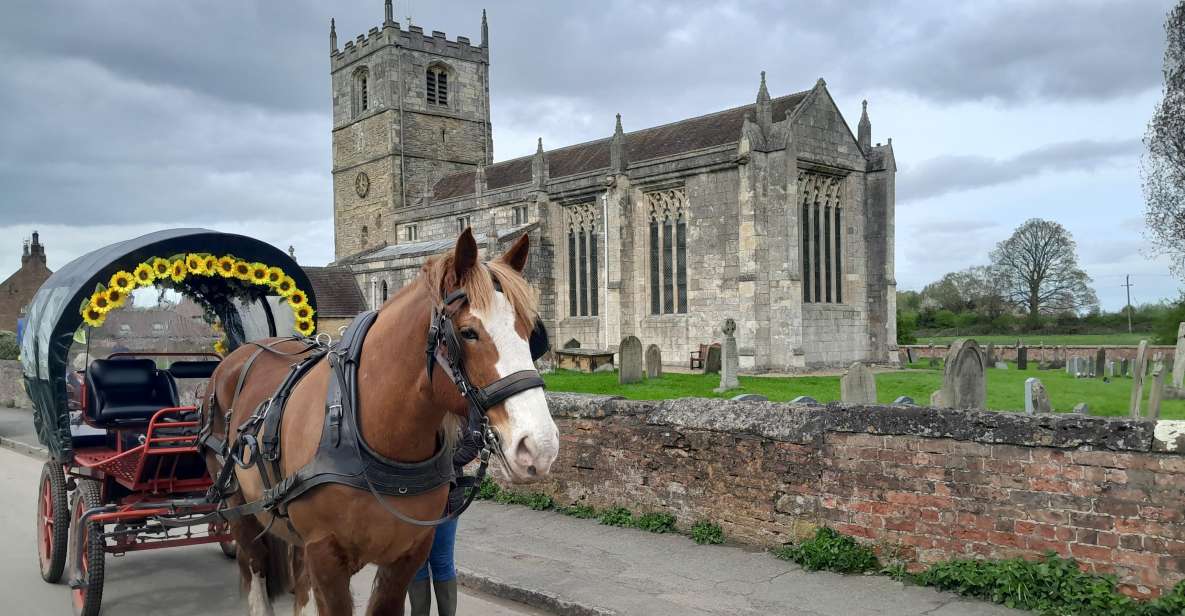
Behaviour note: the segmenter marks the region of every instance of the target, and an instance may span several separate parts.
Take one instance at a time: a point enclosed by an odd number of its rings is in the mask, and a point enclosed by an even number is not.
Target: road
[[[223,556],[215,544],[136,553],[118,558],[108,556],[103,607],[104,615],[149,614],[164,616],[239,616],[246,613],[246,601],[239,595],[237,566]],[[38,572],[36,548],[34,538],[36,493],[42,461],[0,448],[0,545],[5,546],[0,552],[0,613],[28,616],[67,615],[72,611],[69,591],[65,584],[51,585],[42,581]],[[497,616],[547,616],[543,612],[494,598],[472,594],[465,590],[460,599],[458,613]],[[356,602],[360,609],[367,600],[373,573],[365,569],[351,580]],[[291,602],[286,597],[277,602],[276,614],[292,613]]]

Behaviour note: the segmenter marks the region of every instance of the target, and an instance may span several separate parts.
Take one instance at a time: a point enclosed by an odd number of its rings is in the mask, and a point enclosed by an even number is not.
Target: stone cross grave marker
[[[736,329],[736,323],[732,318],[726,318],[723,324],[721,330],[724,335],[724,340],[722,348],[721,367],[721,377],[719,385],[715,392],[722,392],[739,387],[737,375],[739,368],[739,360],[737,344],[734,334]]]
[[[1179,324],[1174,356],[1171,385],[1176,388],[1180,388],[1185,387],[1185,321]]]
[[[647,378],[662,378],[662,362],[661,351],[657,345],[653,344],[647,347],[645,355],[645,365]]]
[[[864,363],[854,362],[841,378],[841,400],[847,403],[876,404],[876,386],[873,372]]]
[[[1052,409],[1048,393],[1042,382],[1036,378],[1030,377],[1024,382],[1025,392],[1025,412],[1030,415],[1042,413],[1051,413]]]
[[[619,384],[627,384],[641,382],[644,374],[643,363],[642,342],[636,337],[631,335],[622,339],[619,348],[619,352],[621,360],[619,371]]]
[[[1101,347],[1096,350],[1094,365],[1094,377],[1102,377],[1105,373],[1105,369],[1107,361],[1106,358],[1106,349]]]
[[[1022,346],[1018,346],[1017,351],[1017,360],[1018,370],[1027,370],[1028,349]]]
[[[1165,383],[1167,371],[1160,353],[1157,353],[1155,361],[1153,365],[1151,377],[1152,381],[1148,405],[1148,417],[1155,420],[1159,419],[1161,410],[1161,404],[1164,397]]]
[[[958,409],[984,409],[986,405],[986,386],[985,367],[983,354],[977,343],[972,339],[956,339],[951,345],[946,357],[943,385],[941,392],[942,401],[946,407]]]
[[[1132,366],[1132,386],[1129,404],[1130,416],[1134,418],[1140,417],[1143,394],[1143,389],[1144,379],[1147,369],[1147,354],[1148,340],[1141,340],[1138,347],[1136,358]]]

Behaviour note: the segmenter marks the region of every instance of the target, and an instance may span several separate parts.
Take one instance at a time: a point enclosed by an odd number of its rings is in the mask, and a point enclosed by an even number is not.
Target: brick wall
[[[821,524],[898,551],[914,567],[947,559],[1035,557],[1049,550],[1076,558],[1087,570],[1118,575],[1125,593],[1154,596],[1185,577],[1185,460],[1173,435],[1177,422],[1147,422],[1066,415],[1036,416],[909,407],[817,406],[690,399],[654,403],[565,394],[548,394],[562,437],[561,455],[543,488],[564,504],[578,501],[600,507],[622,505],[637,511],[670,510],[684,526],[704,518],[719,522],[731,539],[766,547],[800,539]]]
[[[1076,357],[1087,357],[1093,361],[1098,348],[1106,349],[1107,360],[1135,359],[1138,347],[1134,345],[1074,345],[1072,346],[1038,346],[1028,347],[1027,356],[1030,362],[1058,360]],[[945,345],[901,345],[901,361],[904,361],[906,347],[912,350],[915,359],[933,357],[941,359],[945,357],[949,347]],[[1015,346],[998,346],[994,346],[996,357],[1001,361],[1016,361],[1017,351]],[[1157,353],[1162,353],[1166,360],[1172,360],[1175,349],[1173,345],[1148,345],[1149,360]],[[986,344],[982,344],[981,348],[986,349]]]

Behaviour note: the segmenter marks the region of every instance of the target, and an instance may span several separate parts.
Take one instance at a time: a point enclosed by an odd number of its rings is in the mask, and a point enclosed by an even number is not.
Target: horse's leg
[[[379,566],[372,585],[371,595],[366,614],[370,616],[384,616],[390,614],[397,616],[403,616],[407,589],[416,572],[425,561],[433,543],[429,540],[424,542],[392,563]]]
[[[304,544],[303,572],[308,581],[308,590],[312,600],[308,605],[315,604],[317,608],[316,614],[323,616],[350,616],[353,612],[353,602],[349,587],[350,578],[354,572],[347,554],[333,537],[327,537]]]
[[[268,594],[265,576],[268,569],[268,548],[265,541],[255,539],[264,529],[254,517],[246,517],[229,523],[230,530],[237,547],[237,560],[239,565],[243,592],[248,596],[248,616],[273,616],[272,604]]]

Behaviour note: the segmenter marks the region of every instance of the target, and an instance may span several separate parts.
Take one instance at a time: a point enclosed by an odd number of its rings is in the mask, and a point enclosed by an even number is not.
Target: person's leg
[[[457,528],[457,520],[453,519],[437,527],[432,550],[430,554],[428,563],[431,569],[435,597],[439,616],[456,616],[457,590],[454,556],[455,537]]]
[[[410,601],[411,611],[411,616],[429,616],[432,601],[431,597],[432,595],[429,577],[429,566],[426,561],[421,568],[417,571],[411,583],[408,588],[408,596]]]

